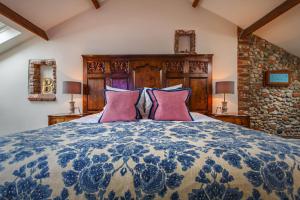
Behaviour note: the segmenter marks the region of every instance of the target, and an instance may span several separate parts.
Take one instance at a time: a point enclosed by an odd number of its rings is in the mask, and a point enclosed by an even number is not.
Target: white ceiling
[[[272,10],[286,0],[202,0],[200,5],[206,9],[226,19],[243,28],[246,28],[252,24]],[[300,57],[300,5],[298,5],[277,18],[254,33],[261,37],[297,56]]]
[[[46,31],[81,13],[94,8],[90,0],[0,0],[0,2],[6,5],[33,23]],[[273,9],[285,1],[286,0],[201,0],[199,5],[212,12],[243,28],[246,28],[265,15]],[[256,34],[300,57],[300,5],[297,6],[257,31]],[[12,45],[5,45],[11,48],[13,46],[29,38],[29,36],[33,37],[34,35],[28,31],[21,28],[23,33],[24,33],[15,40],[11,41]],[[7,24],[14,27],[18,27],[19,26],[11,22]],[[3,47],[0,47],[0,54],[3,50]],[[0,20],[2,20],[3,16],[0,16]]]
[[[12,48],[33,37],[34,36],[33,34],[22,27],[14,23],[13,23],[9,20],[1,15],[0,16],[0,21],[21,32],[23,34],[21,34],[14,38],[5,42],[0,45],[0,54]]]
[[[0,0],[0,2],[4,4],[22,16],[30,21],[34,24],[46,31],[57,25],[62,23],[67,20],[89,9],[93,9],[93,3],[89,0]],[[21,35],[0,45],[0,54],[10,49],[35,36],[34,34],[15,23],[0,15],[0,21],[4,22],[8,25],[18,30],[23,33]]]
[[[286,0],[202,0],[200,4],[201,6],[230,21],[242,28],[246,28],[265,15]]]
[[[265,39],[275,44],[300,57],[300,5],[298,5],[292,9],[263,27],[254,33]]]
[[[92,7],[92,2],[87,0],[0,0],[0,2],[4,4],[39,27],[46,31],[55,26],[83,12]]]

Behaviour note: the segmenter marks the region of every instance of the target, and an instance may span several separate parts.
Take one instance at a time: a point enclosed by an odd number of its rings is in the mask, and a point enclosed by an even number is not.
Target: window
[[[0,45],[5,42],[21,34],[22,33],[1,22],[0,23]]]

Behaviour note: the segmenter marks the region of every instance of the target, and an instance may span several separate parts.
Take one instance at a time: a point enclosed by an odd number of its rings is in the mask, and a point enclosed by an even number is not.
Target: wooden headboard
[[[189,109],[192,111],[200,112],[204,114],[208,114],[212,113],[212,54],[206,54],[204,55],[83,55],[83,113],[95,113],[101,111],[103,108],[105,103],[104,96],[104,90],[106,85],[119,88],[128,89],[134,89],[146,87],[157,88],[162,88],[178,84],[183,84],[184,87],[192,89],[192,95],[189,104]]]

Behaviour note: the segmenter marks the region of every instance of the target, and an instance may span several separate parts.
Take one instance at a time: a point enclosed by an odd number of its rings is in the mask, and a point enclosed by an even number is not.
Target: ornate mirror
[[[56,99],[56,64],[55,60],[51,59],[46,59],[48,60],[30,60],[29,63],[29,95],[28,99],[31,101],[55,101]]]
[[[176,54],[181,54],[179,53],[186,54],[196,54],[195,43],[196,39],[196,35],[194,30],[185,31],[183,30],[176,30],[175,35],[175,42],[174,49]]]

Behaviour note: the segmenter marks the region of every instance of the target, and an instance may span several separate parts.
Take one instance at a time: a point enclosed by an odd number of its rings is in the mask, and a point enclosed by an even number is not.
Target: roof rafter
[[[194,0],[192,5],[195,9],[197,7],[200,1],[201,0]]]
[[[294,7],[300,3],[300,0],[286,0],[286,1],[274,9],[266,15],[257,21],[247,28],[241,33],[241,37],[244,37],[249,35],[250,34],[251,34],[257,30],[273,20],[289,10],[290,9]]]
[[[96,9],[100,8],[101,7],[99,2],[97,1],[99,0],[91,0]]]
[[[45,31],[40,28],[32,23],[28,20],[11,9],[5,5],[0,2],[0,13],[4,16],[18,24],[28,30],[42,38],[46,40],[50,40],[49,39]]]

